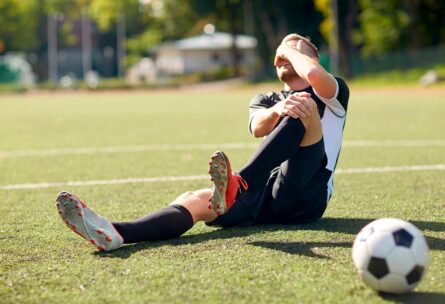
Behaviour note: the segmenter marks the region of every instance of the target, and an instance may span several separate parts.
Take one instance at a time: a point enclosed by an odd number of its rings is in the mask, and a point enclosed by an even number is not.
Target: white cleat
[[[84,202],[74,195],[67,192],[60,192],[56,200],[56,206],[65,224],[73,231],[94,245],[101,251],[109,251],[114,250],[122,246],[124,240],[114,227],[111,222],[98,215],[88,207]]]

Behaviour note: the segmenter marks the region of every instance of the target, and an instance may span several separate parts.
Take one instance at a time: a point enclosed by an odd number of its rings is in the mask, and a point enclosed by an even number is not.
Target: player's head
[[[318,60],[319,58],[319,53],[317,47],[311,42],[309,38],[301,36],[301,35],[294,33],[288,35],[284,37],[281,43],[281,44],[286,43],[290,45],[298,50],[302,53],[308,56]]]
[[[317,47],[310,41],[310,39],[299,35],[295,33],[285,36],[281,42],[281,44],[287,44],[296,49],[301,53],[318,61],[319,59],[319,55]],[[278,78],[284,82],[286,82],[295,78],[299,78],[293,67],[289,61],[279,58],[275,58],[275,64]]]

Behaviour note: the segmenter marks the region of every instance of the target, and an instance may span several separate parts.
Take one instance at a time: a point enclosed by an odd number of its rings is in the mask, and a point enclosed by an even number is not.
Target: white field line
[[[123,146],[93,147],[66,148],[56,149],[17,150],[15,151],[0,151],[0,158],[22,157],[33,156],[53,156],[62,155],[85,154],[117,153],[134,152],[145,152],[168,151],[206,150],[223,149],[239,149],[254,148],[258,146],[258,143],[224,143],[220,144],[176,144],[154,145]]]
[[[209,179],[209,175],[192,175],[188,176],[168,176],[160,177],[138,178],[117,179],[111,180],[99,180],[79,181],[57,182],[51,182],[31,184],[16,184],[0,186],[0,190],[36,189],[56,187],[60,188],[65,187],[86,186],[109,185],[123,184],[142,183],[148,183],[165,182],[178,181],[201,180]],[[437,164],[433,165],[424,165],[404,166],[382,167],[353,168],[339,169],[336,170],[336,174],[347,174],[370,173],[387,173],[392,172],[415,171],[432,171],[445,170],[445,164]]]
[[[245,149],[258,147],[258,143],[253,142],[251,143],[237,143],[205,144],[176,144],[154,145],[120,146],[94,147],[63,148],[59,149],[37,149],[27,150],[5,151],[0,151],[0,158],[28,157],[33,156],[52,156],[65,155],[88,154],[124,153],[131,152],[145,152],[168,151],[212,150],[221,149]],[[445,146],[445,140],[381,140],[383,141],[371,140],[366,141],[358,140],[356,141],[344,141],[343,147],[416,147],[439,146]]]

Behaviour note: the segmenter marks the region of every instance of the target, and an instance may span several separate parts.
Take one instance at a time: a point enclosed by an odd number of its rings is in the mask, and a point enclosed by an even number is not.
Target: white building
[[[184,39],[169,43],[162,44],[158,49],[157,53],[156,66],[159,74],[164,75],[175,75],[214,70],[223,67],[232,65],[232,55],[231,50],[233,43],[233,37],[230,33],[216,32],[209,34],[204,34]],[[240,56],[239,63],[241,67],[253,67],[255,60],[255,50],[257,43],[256,37],[244,35],[237,35],[235,41]]]

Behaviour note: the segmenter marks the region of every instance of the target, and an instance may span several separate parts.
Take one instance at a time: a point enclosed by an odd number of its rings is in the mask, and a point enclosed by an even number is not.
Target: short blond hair
[[[304,37],[295,33],[293,33],[284,37],[281,43],[282,44],[286,43],[290,41],[297,41],[302,40],[308,45],[312,52],[312,57],[315,57],[319,59],[319,54],[318,49],[310,40],[310,38],[306,37]]]

